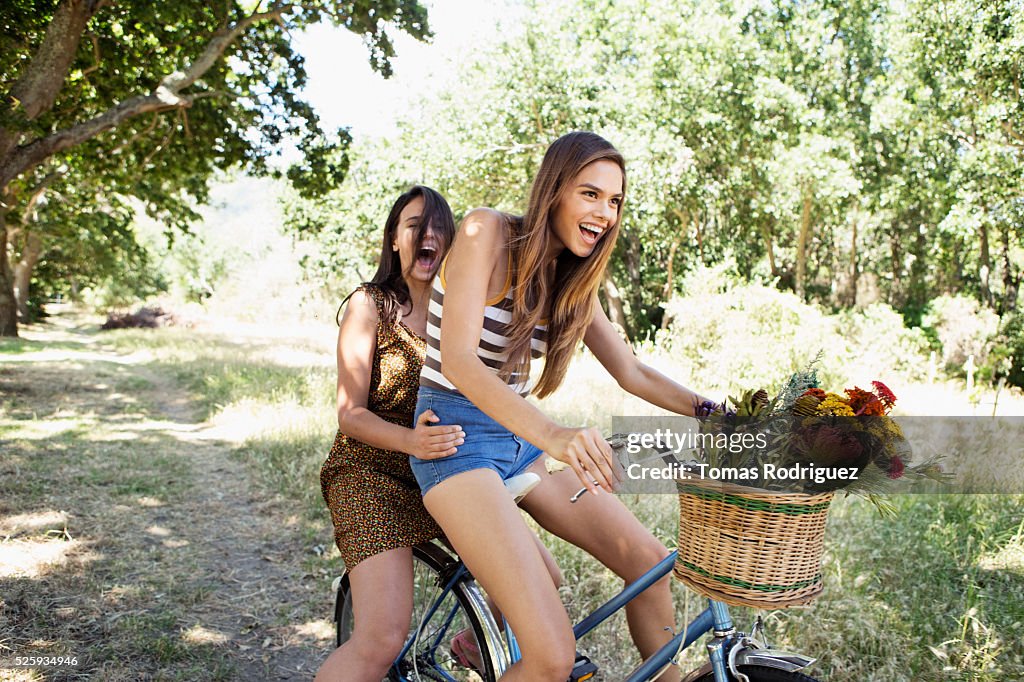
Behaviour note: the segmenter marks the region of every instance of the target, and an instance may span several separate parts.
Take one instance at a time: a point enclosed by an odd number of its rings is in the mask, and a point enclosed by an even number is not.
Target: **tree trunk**
[[[988,227],[983,217],[979,230],[979,268],[980,290],[982,301],[991,308],[992,305],[992,296],[990,287],[991,261],[988,230]]]
[[[39,236],[31,231],[26,234],[25,247],[22,252],[20,260],[13,266],[14,282],[13,291],[16,301],[19,320],[24,323],[29,321],[29,312],[28,305],[29,289],[32,272],[42,253],[42,242]]]
[[[760,224],[760,230],[764,238],[771,274],[773,278],[778,278],[779,273],[775,258],[773,244],[772,233],[770,227],[766,224]]]
[[[8,256],[8,238],[6,222],[6,210],[0,206],[0,337],[17,337],[17,306],[13,291],[13,279]]]
[[[847,299],[849,307],[855,307],[857,298],[857,289],[859,274],[857,247],[857,239],[858,223],[856,217],[852,223],[850,278],[848,289]]]
[[[639,240],[633,231],[622,231],[619,238],[624,240],[624,261],[627,269],[625,287],[624,291],[620,290],[620,296],[629,302],[632,314],[638,317],[644,313],[644,300],[643,279],[640,268],[642,260],[642,247]]]
[[[698,214],[698,218],[694,222],[698,247],[699,262],[703,266],[705,263],[705,259],[703,239],[703,234],[701,226],[701,219]]]
[[[902,250],[899,235],[899,229],[897,223],[894,221],[891,227],[889,238],[890,246],[890,258],[892,277],[892,283],[888,295],[888,303],[894,307],[899,307],[902,303]]]
[[[627,343],[629,338],[629,330],[622,300],[620,293],[614,282],[610,273],[607,268],[604,275],[603,286],[607,303],[608,316],[610,321],[621,328],[626,337]]]
[[[1021,280],[1020,272],[1014,272],[1013,266],[1010,255],[1010,232],[1009,227],[1005,222],[1001,230],[1003,269],[1004,295],[1002,303],[998,312],[1002,315],[1015,310],[1017,306],[1018,293]]]
[[[95,10],[95,3],[82,0],[66,0],[58,4],[41,43],[35,55],[23,69],[19,78],[11,87],[9,94],[10,100],[18,104],[13,113],[20,114],[26,121],[32,121],[52,107],[64,82],[76,54],[81,37],[90,18]],[[6,161],[23,137],[18,125],[0,125],[0,158]],[[1,184],[5,187],[11,178],[6,178]]]
[[[803,190],[803,202],[800,229],[797,247],[795,286],[796,295],[803,301],[805,297],[805,284],[806,268],[807,246],[810,238],[811,226],[811,213],[813,198],[813,191],[809,183]]]
[[[666,283],[661,297],[666,300],[670,297],[673,290],[674,266],[674,259],[677,249],[688,232],[690,220],[689,213],[674,208],[674,213],[681,223],[676,237],[671,244],[666,266],[667,272]]]

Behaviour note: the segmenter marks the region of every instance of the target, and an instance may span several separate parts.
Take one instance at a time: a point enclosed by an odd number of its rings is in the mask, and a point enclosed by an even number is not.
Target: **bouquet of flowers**
[[[888,416],[898,398],[882,381],[872,381],[870,391],[854,386],[839,394],[821,389],[813,362],[806,370],[793,374],[776,397],[770,399],[765,389],[750,390],[719,405],[706,400],[697,409],[703,439],[697,453],[703,470],[723,481],[773,491],[816,493],[839,490],[868,497],[883,514],[894,510],[880,495],[895,491],[899,478],[905,483],[925,479],[942,481],[945,477],[935,459],[913,465],[911,450],[898,423]]]

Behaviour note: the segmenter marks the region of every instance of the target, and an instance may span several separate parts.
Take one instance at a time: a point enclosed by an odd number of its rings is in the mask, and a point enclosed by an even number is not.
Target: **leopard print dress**
[[[376,448],[347,436],[338,431],[333,446],[320,472],[321,490],[332,517],[336,543],[348,570],[370,556],[399,547],[408,547],[442,536],[442,531],[423,506],[419,487],[411,471],[407,454]],[[400,321],[386,326],[378,323],[376,350],[373,361],[367,408],[386,421],[411,428],[418,392],[420,370],[425,359],[426,342]],[[363,285],[360,289],[372,298],[380,314],[385,295],[377,286]]]

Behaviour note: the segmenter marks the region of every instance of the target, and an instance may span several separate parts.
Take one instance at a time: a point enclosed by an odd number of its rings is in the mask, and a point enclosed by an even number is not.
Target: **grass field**
[[[5,390],[0,401],[0,438],[3,442],[0,522],[9,527],[18,515],[58,510],[56,485],[86,486],[107,503],[138,506],[138,499],[158,498],[164,509],[179,508],[191,491],[190,474],[175,453],[182,441],[168,434],[145,436],[143,449],[117,442],[117,423],[131,409],[146,413],[157,389],[176,386],[207,432],[256,482],[260,495],[274,502],[262,513],[289,523],[278,534],[281,547],[318,547],[322,552],[305,552],[296,570],[314,578],[300,614],[278,605],[278,629],[289,616],[315,635],[297,644],[323,654],[329,578],[342,570],[320,494],[317,473],[334,434],[331,331],[272,338],[174,329],[104,333],[101,341],[87,325],[71,336],[0,343],[0,381],[14,364],[36,363],[51,386],[60,370],[45,366],[45,353],[83,350],[76,338],[93,339],[107,353],[130,359],[137,371],[119,372],[116,364],[85,368],[119,398],[117,411],[106,412],[98,405],[60,411],[59,389],[52,392],[58,409],[40,412],[39,404]],[[894,499],[899,515],[883,519],[865,500],[839,497],[832,507],[827,536],[824,595],[811,607],[765,614],[773,644],[819,657],[812,674],[832,682],[1024,679],[1024,531],[1023,496],[907,496]],[[131,599],[133,594],[163,594],[171,608],[158,611],[137,606],[111,624],[105,637],[81,638],[102,680],[105,662],[145,652],[150,661],[140,672],[171,670],[166,679],[247,679],[245,666],[224,660],[216,644],[187,646],[191,611],[209,600],[217,586],[198,580],[148,584],[160,578],[138,570],[134,554],[84,561],[77,570],[54,568],[0,576],[0,659],[21,635],[11,629],[13,620],[31,618],[36,638],[59,642],[80,615],[73,605],[81,593],[100,610],[103,598]],[[646,408],[604,380],[592,359],[580,358],[563,389],[541,406],[564,422],[609,427],[612,414],[644,414]],[[546,536],[566,578],[561,595],[574,618],[617,591],[616,580],[584,553]],[[580,646],[604,669],[604,679],[613,681],[636,662],[622,618],[589,635]],[[627,495],[624,502],[668,545],[675,544],[676,504],[673,496]],[[0,542],[0,549],[11,555],[14,542],[74,542],[61,534],[61,517],[55,516],[29,533]],[[907,386],[904,395],[923,395],[933,405],[938,394],[957,400],[953,387]],[[159,536],[127,528],[111,528],[109,536],[137,532],[139,540],[119,540],[126,553]],[[677,585],[679,612],[695,615],[699,600]],[[755,612],[740,608],[733,612],[741,627],[747,627]],[[696,649],[686,654],[684,668],[694,667],[705,655]],[[928,409],[909,401],[906,408],[922,415]]]

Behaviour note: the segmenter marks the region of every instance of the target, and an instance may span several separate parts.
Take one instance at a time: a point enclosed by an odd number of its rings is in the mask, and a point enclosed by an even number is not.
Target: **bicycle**
[[[414,569],[414,606],[408,639],[386,678],[390,682],[418,682],[425,680],[444,682],[494,682],[520,657],[515,637],[507,626],[503,628],[496,623],[476,582],[458,557],[435,542],[413,547]],[[684,676],[684,682],[818,682],[799,671],[814,663],[814,658],[769,647],[763,638],[763,624],[759,616],[749,634],[737,631],[725,603],[709,599],[708,606],[657,652],[631,672],[623,682],[648,682],[654,679],[674,660],[678,653],[709,632],[713,637],[706,643],[710,662]],[[624,607],[632,599],[672,571],[677,552],[672,553],[573,627],[577,641]],[[334,581],[336,642],[339,646],[350,636],[353,623],[350,588],[345,574]],[[473,633],[480,653],[479,669],[470,669],[459,664],[448,650],[447,644],[454,634],[467,629]],[[578,655],[570,682],[583,682],[593,676],[597,668],[586,656]]]

